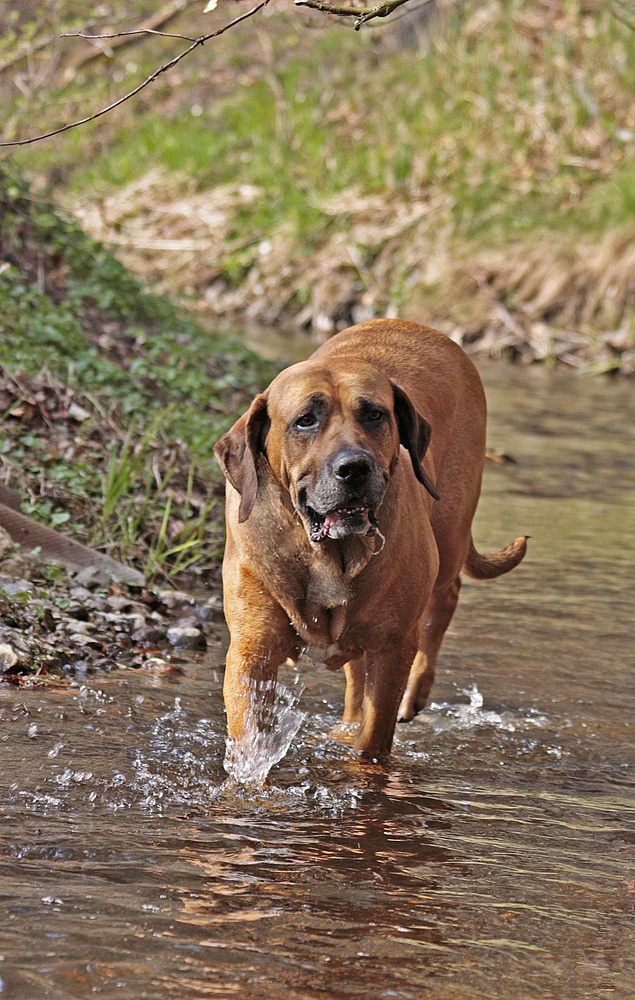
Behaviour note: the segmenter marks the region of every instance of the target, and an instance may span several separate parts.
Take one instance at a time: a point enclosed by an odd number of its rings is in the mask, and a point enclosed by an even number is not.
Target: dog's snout
[[[335,477],[350,485],[361,483],[367,480],[373,470],[374,463],[373,458],[368,452],[357,449],[348,449],[337,454],[332,463],[332,467]]]

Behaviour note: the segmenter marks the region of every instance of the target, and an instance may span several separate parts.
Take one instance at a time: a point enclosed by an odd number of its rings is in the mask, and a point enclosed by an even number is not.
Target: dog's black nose
[[[367,452],[357,449],[350,449],[341,452],[336,455],[332,463],[333,472],[335,477],[349,484],[360,483],[367,479],[371,473],[373,466],[372,456]]]

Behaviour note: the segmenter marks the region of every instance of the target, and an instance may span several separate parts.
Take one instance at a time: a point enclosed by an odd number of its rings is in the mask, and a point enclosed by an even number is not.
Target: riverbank
[[[6,172],[0,171],[0,398],[1,421],[0,476],[22,499],[22,512],[55,529],[63,526],[78,540],[143,571],[147,578],[166,581],[185,571],[203,578],[216,572],[223,543],[221,477],[213,457],[213,444],[278,368],[245,347],[237,338],[206,333],[165,297],[150,292],[107,251]]]
[[[317,339],[372,315],[399,315],[436,325],[472,352],[521,360],[560,363],[588,372],[635,373],[635,60],[632,28],[617,16],[617,5],[489,1],[485,3],[437,4],[437,15],[405,36],[401,20],[359,33],[282,2],[205,46],[117,111],[51,141],[13,153],[15,165],[68,210],[92,236],[113,246],[119,259],[153,286],[178,296],[197,315],[231,324],[283,324],[309,330]],[[173,39],[157,37],[83,58],[85,42],[66,39],[44,89],[31,88],[28,98],[0,72],[0,90],[11,108],[9,138],[36,132],[54,119],[78,118],[131,87],[182,46]],[[221,24],[227,12],[204,16],[190,4],[170,22],[170,31],[195,34]]]
[[[213,444],[278,369],[234,338],[204,332],[166,297],[150,293],[111,254],[31,192],[26,184],[0,168],[0,482],[10,490],[0,493],[0,504],[7,504],[38,523],[133,568],[145,584],[127,585],[107,576],[97,563],[62,570],[44,545],[31,553],[0,527],[0,680],[19,685],[79,682],[95,672],[122,668],[178,674],[181,649],[203,651],[222,617],[219,568],[223,545],[223,481],[213,457]]]

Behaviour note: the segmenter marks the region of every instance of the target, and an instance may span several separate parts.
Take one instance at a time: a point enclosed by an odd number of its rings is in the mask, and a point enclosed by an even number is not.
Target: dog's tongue
[[[342,512],[336,510],[326,515],[322,528],[322,531],[324,536],[328,535],[331,527],[342,520]]]

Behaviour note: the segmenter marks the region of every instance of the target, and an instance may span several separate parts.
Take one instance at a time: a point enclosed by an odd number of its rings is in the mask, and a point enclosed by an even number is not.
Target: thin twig
[[[213,32],[196,38],[188,48],[153,72],[150,76],[135,88],[113,103],[93,114],[43,134],[26,139],[7,142],[0,142],[0,147],[20,146],[36,142],[62,133],[105,115],[136,95],[155,80],[163,73],[171,69],[193,50],[207,41],[222,34],[239,23],[249,18],[268,5],[269,0],[261,0],[258,4],[249,11],[239,16]]]
[[[133,35],[148,34],[160,35],[160,36],[187,40],[192,42],[199,41],[199,37],[185,35],[183,34],[163,32],[156,29],[146,28],[136,29],[118,32],[98,34],[88,34],[81,31],[64,33],[59,37],[79,37],[87,40],[102,39],[110,39]]]

